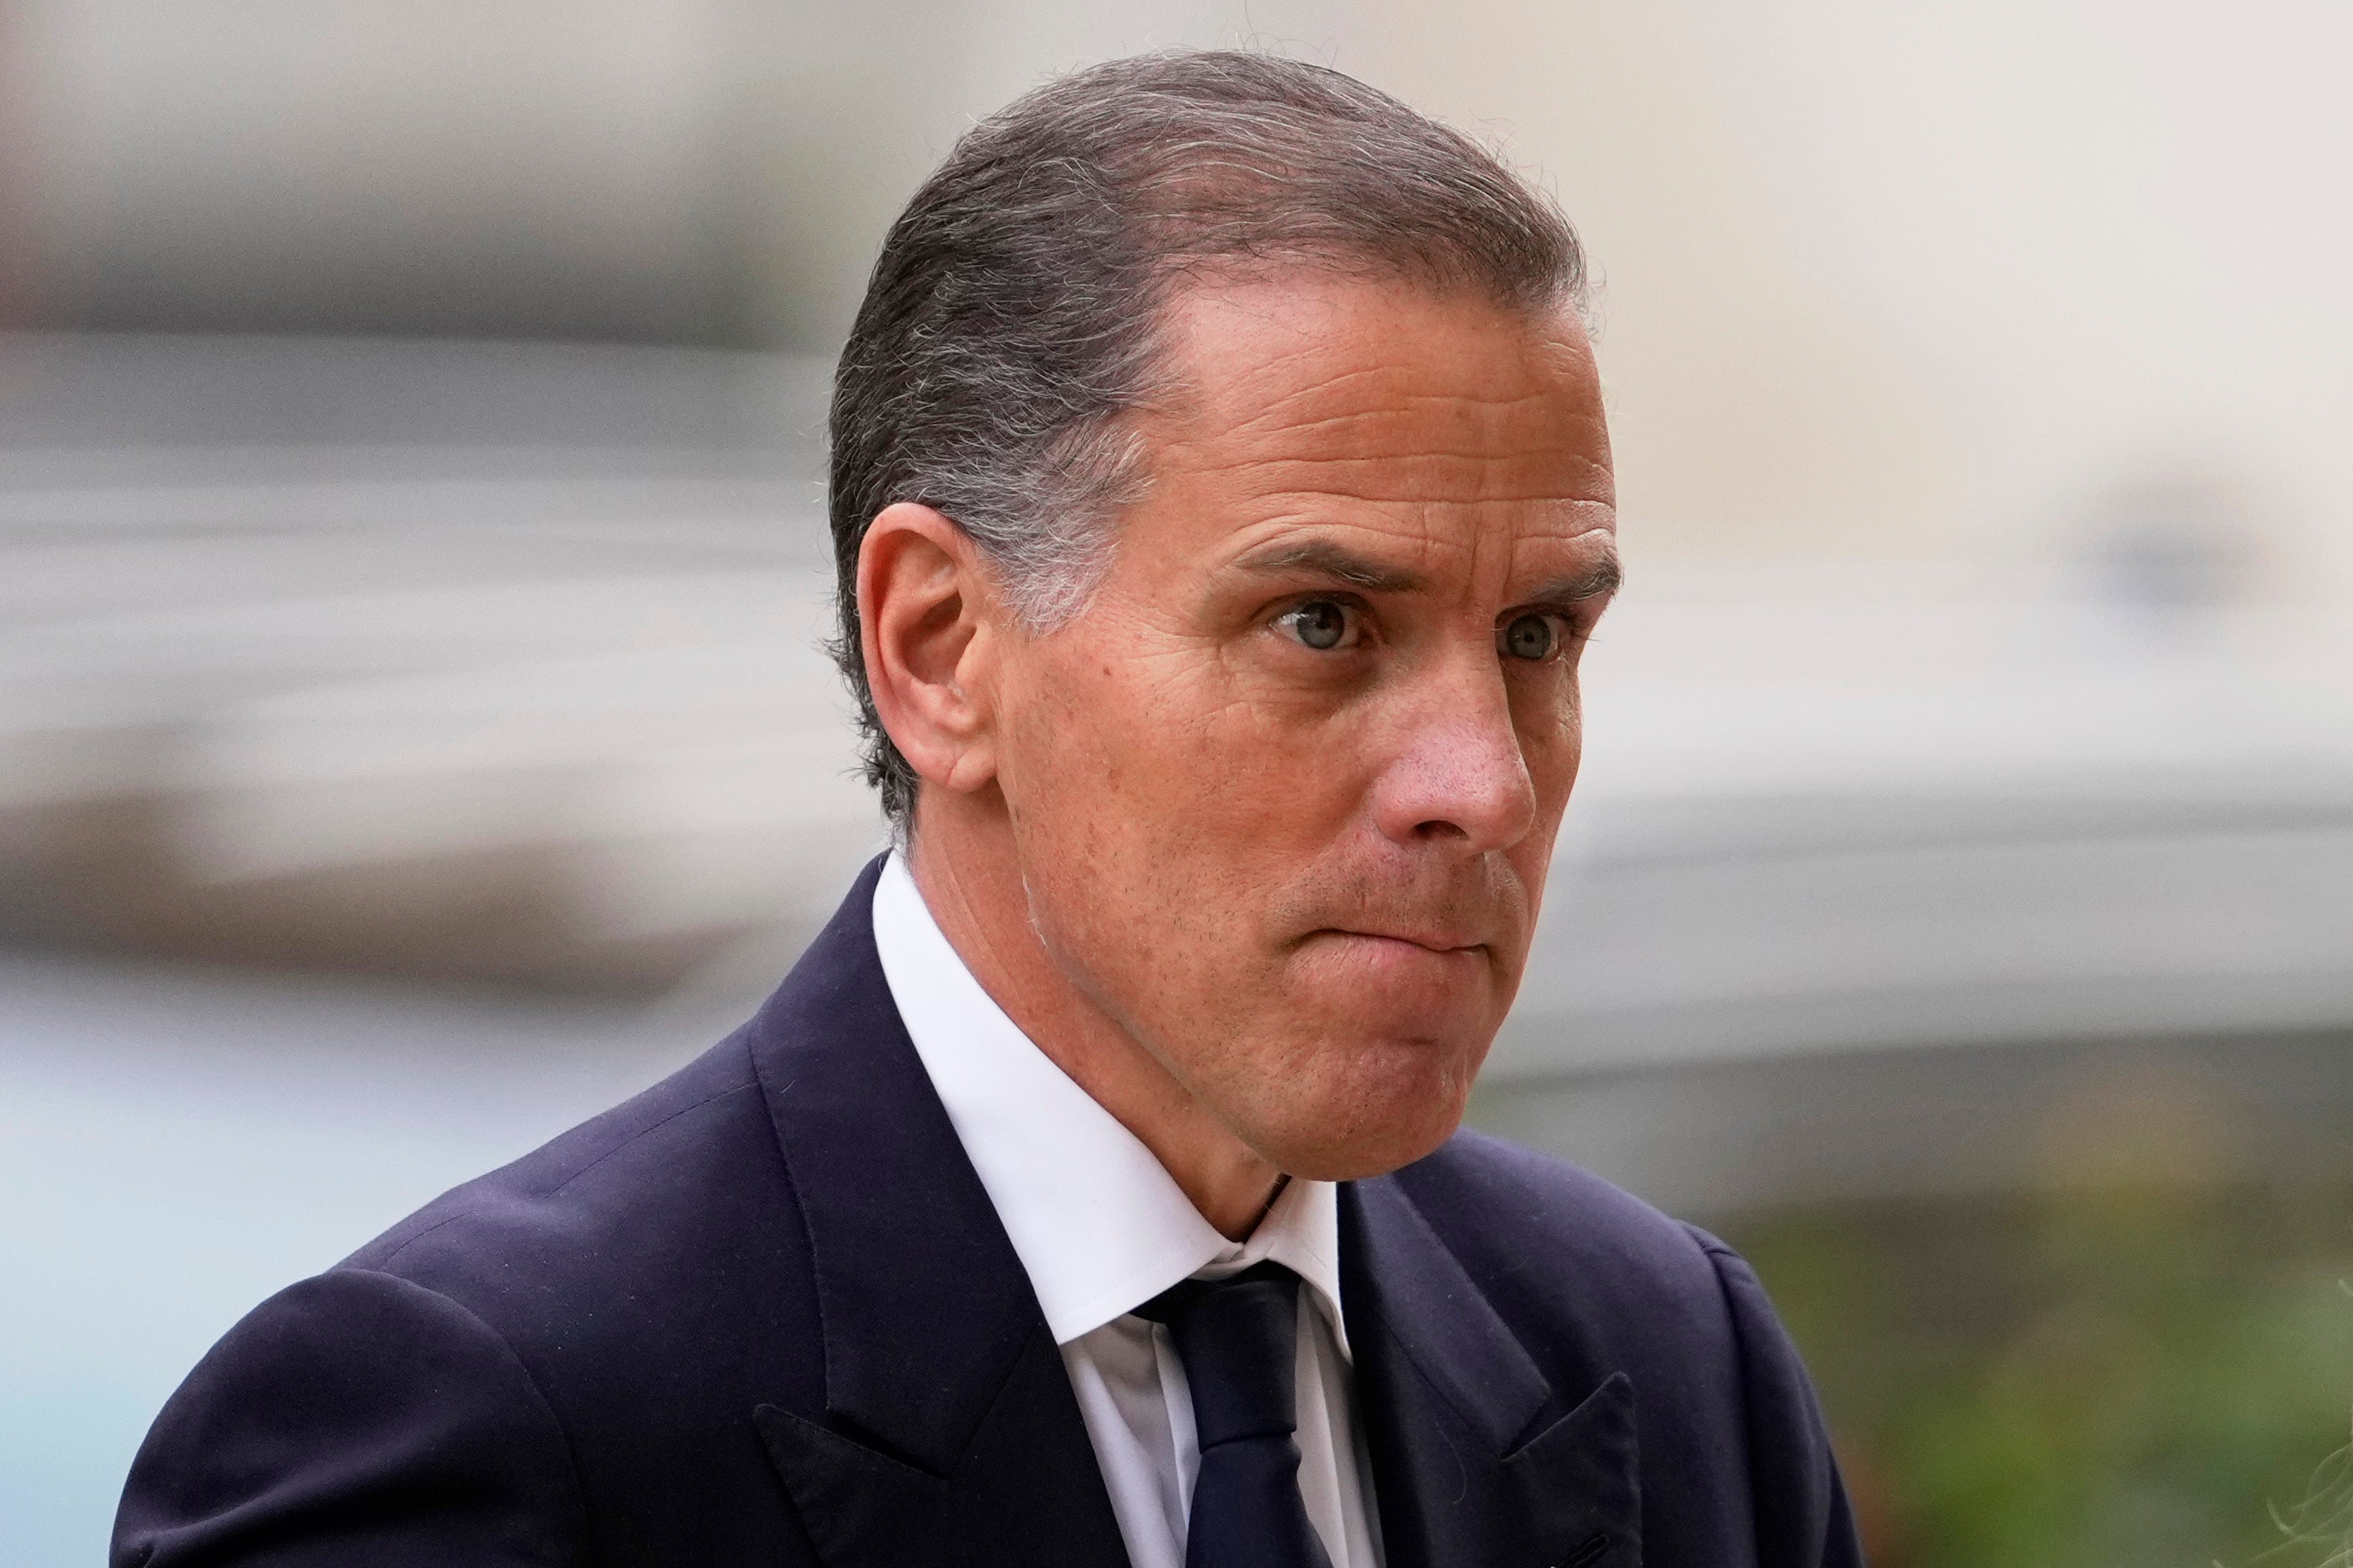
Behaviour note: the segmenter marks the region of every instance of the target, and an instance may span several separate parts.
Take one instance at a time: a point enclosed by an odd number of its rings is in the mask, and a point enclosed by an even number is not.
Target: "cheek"
[[[1555,842],[1580,767],[1582,750],[1581,721],[1573,673],[1564,699],[1522,733],[1523,754],[1537,805],[1536,820],[1529,835],[1506,852],[1530,897],[1532,908],[1540,900]]]
[[[1202,911],[1219,907],[1223,866],[1234,854],[1235,837],[1219,785],[1225,741],[1217,702],[1204,700],[1198,679],[1175,657],[1146,651],[1042,661],[1028,674],[1016,708],[1006,715],[1008,744],[999,773],[1027,877],[1036,893],[1059,907],[1048,914],[1067,940],[1086,947],[1124,946],[1132,933],[1176,922],[1190,926]]]
[[[1572,663],[1561,668],[1533,673],[1512,689],[1511,708],[1524,762],[1541,805],[1557,809],[1574,781],[1581,752],[1581,711],[1576,666]]]
[[[1324,816],[1320,802],[1345,795],[1345,752],[1355,729],[1264,700],[1217,650],[1180,644],[1123,650],[1117,657],[1042,662],[1027,685],[1012,770],[1031,801],[1047,797],[1169,861],[1239,859],[1313,836]]]
[[[1068,658],[1039,667],[1025,683],[1020,708],[1007,714],[1009,742],[999,771],[1037,921],[1060,962],[1087,976],[1090,989],[1142,1025],[1165,1007],[1219,1015],[1280,983],[1281,955],[1269,948],[1269,891],[1291,885],[1316,854],[1328,816],[1302,780],[1327,775],[1303,766],[1300,753],[1315,750],[1287,724],[1231,691],[1217,659],[1181,649],[1119,660]]]
[[[1556,821],[1572,790],[1581,763],[1582,736],[1580,717],[1572,704],[1551,728],[1534,739],[1524,751],[1538,802],[1551,818]]]
[[[1146,658],[1064,659],[1044,663],[1034,671],[1008,727],[1014,743],[1008,760],[1008,790],[1015,810],[1042,819],[1041,803],[1050,799],[1067,819],[1147,828],[1192,795],[1202,772],[1200,721],[1182,681],[1172,681]]]

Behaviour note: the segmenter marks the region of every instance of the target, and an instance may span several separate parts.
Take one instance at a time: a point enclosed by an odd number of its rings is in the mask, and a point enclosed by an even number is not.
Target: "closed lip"
[[[1321,934],[1405,943],[1440,953],[1476,951],[1487,944],[1474,935],[1452,932],[1343,928],[1326,928]]]

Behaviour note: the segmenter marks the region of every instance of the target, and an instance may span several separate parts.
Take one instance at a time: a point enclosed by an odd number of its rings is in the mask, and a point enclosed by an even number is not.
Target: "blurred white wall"
[[[19,324],[600,336],[826,349],[840,333],[887,219],[963,125],[1053,70],[1154,45],[1254,43],[1334,63],[1498,140],[1557,190],[1588,238],[1606,285],[1604,353],[1637,548],[1958,552],[1995,559],[2084,533],[2099,498],[2149,474],[2230,491],[2251,594],[2340,610],[2353,595],[2353,481],[2337,434],[2353,410],[2353,305],[2337,281],[2349,217],[2333,195],[2353,148],[2337,69],[2353,47],[2353,14],[2326,0],[2126,6],[2101,0],[1716,5],[1227,3],[770,5],[738,0],[311,5],[16,0],[0,14],[0,247]]]

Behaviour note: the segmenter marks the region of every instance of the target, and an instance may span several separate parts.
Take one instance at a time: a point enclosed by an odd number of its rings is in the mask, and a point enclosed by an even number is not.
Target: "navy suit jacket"
[[[693,1564],[697,1568],[882,1568],[955,1563],[1124,1568],[1124,1547],[1071,1388],[1023,1269],[903,1030],[871,933],[871,866],[786,982],[749,1024],[670,1079],[512,1164],[452,1191],[339,1265],[265,1301],[206,1357],[164,1409],[132,1467],[113,1540],[118,1565]],[[1414,1166],[1341,1189],[1343,1300],[1382,1537],[1390,1568],[1849,1568],[1861,1563],[1843,1493],[1806,1377],[1750,1269],[1721,1244],[1569,1166],[1467,1132]]]

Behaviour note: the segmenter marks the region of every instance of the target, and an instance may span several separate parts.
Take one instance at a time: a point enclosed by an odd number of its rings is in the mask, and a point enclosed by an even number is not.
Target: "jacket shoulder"
[[[758,1404],[821,1408],[826,1368],[807,1232],[771,1106],[792,1089],[795,1054],[855,1044],[855,1032],[808,959],[753,1021],[651,1089],[507,1165],[446,1193],[322,1275],[291,1288],[248,1316],[192,1375],[143,1449],[117,1542],[127,1562],[181,1539],[205,1562],[227,1560],[206,1545],[256,1531],[283,1544],[271,1562],[581,1561],[646,1563],[800,1562],[799,1538],[752,1413]],[[361,1551],[342,1522],[365,1516],[388,1547]],[[289,1421],[287,1400],[308,1400],[314,1422]],[[429,1545],[461,1537],[475,1555]]]
[[[1482,1283],[1523,1281],[1539,1289],[1550,1286],[1587,1297],[1604,1281],[1657,1305],[1683,1299],[1704,1306],[1721,1322],[1725,1311],[1715,1253],[1731,1251],[1713,1237],[1575,1164],[1467,1129],[1430,1156],[1398,1172],[1396,1178],[1428,1221]]]
[[[455,1188],[359,1250],[338,1268],[402,1279],[454,1302],[508,1343],[569,1430],[632,1431],[668,1422],[707,1426],[731,1416],[744,1387],[821,1398],[822,1345],[807,1235],[758,1077],[740,1032],[650,1089],[502,1168]]]
[[[301,1565],[353,1562],[568,1563],[581,1560],[587,1531],[586,1505],[562,1429],[527,1372],[498,1335],[456,1303],[402,1279],[364,1269],[342,1268],[290,1287],[253,1310],[206,1357],[164,1407],[135,1459],[118,1513],[111,1561],[121,1568],[260,1560]]]
[[[759,1097],[757,1079],[739,1032],[635,1097],[570,1129],[533,1152],[441,1194],[355,1251],[340,1267],[402,1274],[477,1247],[506,1247],[569,1232],[599,1228],[599,1219],[617,1228],[638,1228],[648,1211],[688,1196],[678,1189],[694,1184],[703,1161],[676,1157],[700,1149],[738,1159],[757,1142],[765,1120],[754,1121]]]

